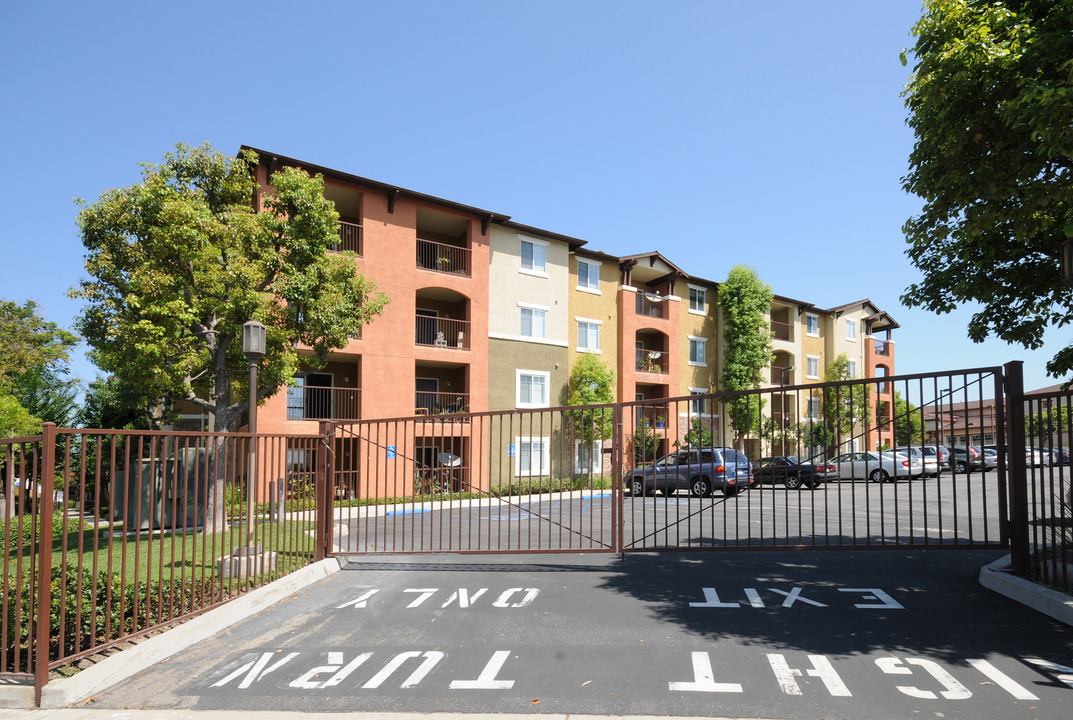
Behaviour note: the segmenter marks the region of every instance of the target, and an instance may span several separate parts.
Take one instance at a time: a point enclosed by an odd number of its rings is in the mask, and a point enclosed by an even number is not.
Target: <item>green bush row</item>
[[[41,524],[37,522],[34,514],[22,515],[21,524],[19,518],[10,518],[0,521],[0,545],[10,550],[31,546],[35,547],[40,536]],[[58,512],[53,515],[52,522],[52,535],[54,542],[65,536],[65,532],[77,532],[85,528],[82,519],[71,517],[65,517],[63,512]]]

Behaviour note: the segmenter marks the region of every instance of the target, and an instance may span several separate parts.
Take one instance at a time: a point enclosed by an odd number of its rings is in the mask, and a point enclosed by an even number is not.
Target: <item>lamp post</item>
[[[249,411],[248,415],[249,451],[247,494],[247,548],[251,548],[254,534],[253,523],[253,515],[256,477],[255,470],[256,449],[257,389],[257,364],[264,355],[266,346],[266,327],[256,320],[250,320],[243,325],[242,340],[242,351],[249,363]]]

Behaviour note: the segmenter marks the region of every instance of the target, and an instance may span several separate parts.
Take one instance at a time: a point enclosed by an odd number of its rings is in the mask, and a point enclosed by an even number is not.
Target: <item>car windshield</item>
[[[788,465],[798,465],[802,462],[800,458],[795,456],[788,456],[786,458]]]

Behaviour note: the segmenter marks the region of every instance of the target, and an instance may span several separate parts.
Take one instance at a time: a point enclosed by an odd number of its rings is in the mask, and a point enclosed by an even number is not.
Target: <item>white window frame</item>
[[[706,367],[706,350],[707,338],[688,335],[689,343],[690,357],[688,365],[698,367]],[[699,347],[700,353],[704,356],[704,360],[693,360],[694,352],[694,347]]]
[[[816,421],[821,419],[820,415],[821,401],[820,397],[809,397],[807,400],[807,404],[806,408],[807,412],[806,419],[809,420]]]
[[[850,378],[852,379],[857,377],[857,363],[856,359],[849,359],[847,365],[847,370]]]
[[[577,324],[577,352],[585,352],[597,354],[602,354],[600,346],[600,332],[602,321],[588,318],[578,317],[574,317]],[[582,325],[595,327],[595,346],[589,344],[590,336],[586,331],[584,339],[582,333]]]
[[[547,319],[550,308],[542,306],[525,303],[519,301],[517,304],[520,309],[519,316],[519,337],[537,339],[547,339]],[[525,334],[525,321],[527,310],[530,314],[530,334]],[[537,313],[539,313],[541,334],[536,334],[534,331],[538,317]]]
[[[601,262],[577,258],[578,274],[578,281],[575,289],[582,292],[601,295],[599,284]],[[581,277],[581,265],[587,265],[586,277],[590,284],[582,284]]]
[[[811,313],[805,313],[806,325],[806,335],[810,337],[819,337],[819,316]],[[815,328],[813,331],[812,327],[814,323]]]
[[[575,439],[574,448],[574,472],[579,473],[593,473],[598,474],[602,472],[602,462],[603,440],[598,439],[594,441],[594,444],[591,450],[590,463],[590,467],[587,468],[582,465],[581,449],[584,443],[582,439]]]
[[[519,272],[539,277],[545,278],[549,277],[547,269],[547,249],[551,243],[531,237],[521,237],[519,249]],[[532,260],[531,267],[525,267],[524,246],[527,243],[533,246]],[[537,248],[541,248],[542,261],[538,267],[537,263],[538,255]]]
[[[543,408],[550,407],[550,372],[530,370],[516,369],[516,408]],[[542,402],[532,402],[532,398],[528,401],[524,401],[522,395],[522,379],[527,376],[533,378],[541,378],[543,381],[544,397]]]
[[[515,444],[514,471],[516,477],[536,477],[551,475],[550,450],[550,437],[525,437],[517,436],[514,438]],[[533,450],[534,444],[539,444],[540,451],[539,458],[538,472],[534,472],[533,459],[534,455]],[[528,454],[530,465],[529,469],[523,469],[522,465],[523,451],[523,446],[528,449]]]
[[[698,417],[711,417],[710,413],[703,412],[703,409],[697,407],[696,403],[700,402],[700,400],[691,398],[689,402],[689,411],[691,416]],[[690,387],[688,388],[690,396],[699,395],[706,395],[711,392],[709,388]]]
[[[846,340],[852,342],[857,342],[857,320],[846,318]]]
[[[806,379],[819,379],[819,370],[820,356],[806,355]]]
[[[707,315],[707,289],[703,287],[690,284],[688,284],[689,291],[689,306],[688,313],[698,315]],[[701,307],[697,308],[694,307],[694,292],[700,294],[701,298]]]

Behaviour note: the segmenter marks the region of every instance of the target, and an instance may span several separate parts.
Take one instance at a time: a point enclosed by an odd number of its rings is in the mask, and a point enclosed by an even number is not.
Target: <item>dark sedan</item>
[[[822,464],[814,465],[795,456],[776,456],[762,458],[753,465],[753,484],[772,483],[770,484],[782,483],[791,489],[799,489],[803,486],[812,489],[826,482],[839,480],[839,472],[834,465]]]

